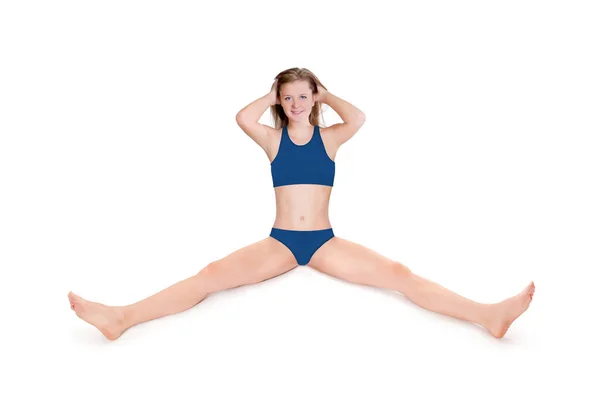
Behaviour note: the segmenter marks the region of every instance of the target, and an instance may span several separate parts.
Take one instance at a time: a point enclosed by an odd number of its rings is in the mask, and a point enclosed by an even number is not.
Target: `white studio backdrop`
[[[593,336],[599,257],[599,46],[598,12],[593,2],[321,2],[51,2],[3,2],[0,8],[0,261],[2,270],[3,346],[2,399],[55,394],[63,399],[130,398],[288,398],[428,398],[438,395],[466,398],[522,398],[552,394],[591,398],[598,394],[585,361],[599,350]],[[335,234],[401,262],[417,273],[477,302],[497,302],[516,294],[533,279],[537,289],[532,304],[499,341],[478,326],[426,311],[397,293],[347,283],[302,266],[267,282],[213,294],[192,310],[133,327],[112,343],[69,309],[68,291],[107,305],[129,305],[195,273],[210,262],[268,236],[275,218],[275,201],[267,155],[235,124],[236,112],[268,92],[278,71],[303,66],[316,74],[330,92],[354,104],[367,115],[365,126],[338,151],[329,215]],[[333,109],[324,106],[324,126],[342,121]],[[271,123],[268,111],[260,122]]]

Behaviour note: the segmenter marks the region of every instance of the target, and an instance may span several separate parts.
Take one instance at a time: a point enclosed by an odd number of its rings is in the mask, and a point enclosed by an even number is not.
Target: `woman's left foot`
[[[525,289],[518,294],[503,301],[491,305],[491,310],[489,320],[484,326],[494,337],[501,338],[505,335],[510,326],[514,321],[517,318],[527,310],[532,300],[535,290],[535,286],[532,281]]]

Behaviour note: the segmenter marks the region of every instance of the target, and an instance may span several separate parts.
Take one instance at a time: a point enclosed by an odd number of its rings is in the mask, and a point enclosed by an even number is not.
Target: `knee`
[[[412,271],[406,266],[399,262],[395,261],[391,264],[392,273],[394,276],[398,281],[405,282],[409,281],[412,275]]]
[[[195,276],[200,283],[203,287],[209,285],[210,283],[214,283],[219,281],[222,274],[222,270],[218,262],[214,261],[209,263],[198,271]],[[209,286],[204,289],[210,290]]]
[[[217,263],[218,262],[214,261],[206,265],[198,271],[197,275],[210,273],[214,272],[217,268]]]
[[[215,279],[219,276],[217,275],[222,275],[222,268],[220,267],[220,263],[217,261],[213,261],[208,264],[204,267],[199,270],[196,275],[198,277],[204,279],[210,278],[211,279]]]

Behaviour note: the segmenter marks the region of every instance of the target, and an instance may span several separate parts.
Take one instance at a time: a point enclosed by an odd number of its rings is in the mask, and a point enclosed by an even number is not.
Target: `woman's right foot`
[[[74,310],[78,317],[96,327],[104,336],[110,340],[115,340],[122,334],[125,329],[124,317],[123,312],[114,307],[110,307],[102,304],[88,301],[70,292],[68,295],[72,310]]]

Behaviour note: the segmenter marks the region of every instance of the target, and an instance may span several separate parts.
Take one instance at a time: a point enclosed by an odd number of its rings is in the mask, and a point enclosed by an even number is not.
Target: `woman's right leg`
[[[108,339],[115,340],[127,329],[137,324],[168,315],[174,314],[188,309],[199,303],[209,294],[222,290],[261,282],[287,272],[297,266],[294,256],[286,246],[271,237],[267,238],[242,248],[217,261],[212,262],[202,269],[195,275],[176,283],[157,293],[145,299],[127,306],[109,306],[88,301],[72,293],[69,293],[71,307],[79,317],[98,328]]]

